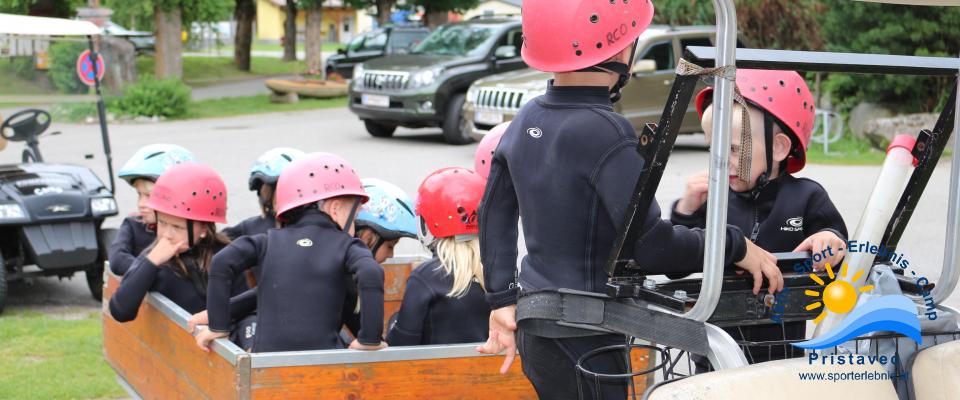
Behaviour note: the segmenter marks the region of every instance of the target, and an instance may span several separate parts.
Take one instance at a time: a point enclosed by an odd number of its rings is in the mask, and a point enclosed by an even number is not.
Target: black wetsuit
[[[821,185],[809,179],[795,177],[788,174],[771,181],[762,189],[741,193],[730,191],[727,218],[728,223],[738,226],[760,247],[770,252],[791,252],[808,237],[822,231],[832,232],[846,243],[847,230],[843,219]],[[734,339],[754,342],[805,338],[805,320],[779,324],[770,324],[724,328]],[[789,346],[757,346],[746,348],[748,360],[752,363],[792,357],[803,357],[803,350]],[[690,215],[677,213],[675,201],[670,221],[680,225],[701,228],[706,225],[706,204]]]
[[[630,123],[614,111],[606,87],[561,87],[549,85],[545,95],[535,99],[522,108],[505,133],[494,155],[484,198],[480,211],[480,241],[488,301],[494,309],[517,303],[517,283],[523,293],[539,290],[564,288],[601,293],[608,278],[604,266],[624,217],[644,162],[637,150],[638,139]],[[624,343],[624,336],[610,335],[561,339],[545,339],[521,328],[518,335],[524,371],[542,398],[577,398],[574,362],[583,352],[612,343]],[[700,230],[678,227],[663,219],[655,201],[646,212],[639,240],[633,244],[638,261],[650,273],[702,270],[704,233]],[[727,231],[726,263],[731,264],[745,255],[745,240],[740,230],[731,226]],[[623,358],[612,354],[608,357],[597,357],[591,368],[596,371],[624,371]],[[522,218],[527,254],[521,262],[519,281],[515,282],[517,267],[517,217]],[[614,383],[604,387],[605,398],[625,397],[625,385]]]
[[[478,282],[472,282],[468,292],[460,298],[451,297],[447,295],[453,287],[453,276],[447,274],[441,267],[439,259],[434,258],[413,270],[408,278],[402,304],[396,322],[387,335],[387,342],[392,346],[446,344],[481,342],[487,338],[490,308],[485,299],[483,290]]]
[[[156,240],[156,234],[155,230],[151,229],[143,222],[141,218],[132,216],[124,219],[113,242],[109,246],[108,255],[110,270],[117,275],[124,275],[131,267],[135,260],[143,250],[150,246]]]
[[[211,330],[223,332],[230,330],[228,298],[229,283],[247,269],[259,264],[263,267],[257,289],[257,330],[253,346],[253,352],[289,351],[331,349],[338,348],[342,306],[345,296],[344,277],[348,274],[357,274],[362,307],[362,326],[357,337],[361,344],[373,345],[380,344],[383,324],[383,271],[370,252],[360,241],[344,233],[327,215],[315,210],[309,210],[296,222],[264,234],[241,237],[215,256],[211,268],[208,304],[209,326]]]
[[[184,276],[172,260],[159,267],[153,264],[147,257],[145,252],[138,257],[124,276],[119,287],[109,301],[109,310],[114,319],[120,322],[127,322],[135,319],[139,308],[148,291],[154,291],[164,295],[189,313],[194,314],[206,309],[206,297],[207,283],[205,274],[199,271],[193,262],[193,257],[189,252],[179,255],[190,272],[189,276]],[[245,292],[248,288],[245,278],[242,276],[227,282],[227,292],[232,296]]]

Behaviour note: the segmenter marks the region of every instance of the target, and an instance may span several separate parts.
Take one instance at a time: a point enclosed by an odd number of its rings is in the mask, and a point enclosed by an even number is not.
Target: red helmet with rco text
[[[525,0],[522,5],[522,25],[524,41],[521,53],[526,64],[535,69],[546,72],[570,72],[601,64],[634,44],[644,30],[650,25],[655,10],[651,0]]]

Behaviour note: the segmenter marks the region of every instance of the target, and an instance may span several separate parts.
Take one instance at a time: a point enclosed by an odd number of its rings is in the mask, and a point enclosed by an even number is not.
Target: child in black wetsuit
[[[486,302],[483,287],[483,269],[480,259],[476,212],[483,194],[485,180],[476,172],[462,168],[446,168],[435,172],[424,180],[419,188],[416,208],[420,223],[420,235],[424,242],[435,254],[434,258],[413,270],[407,281],[404,297],[396,322],[389,331],[387,342],[392,346],[467,343],[484,341],[488,332],[489,306]]]

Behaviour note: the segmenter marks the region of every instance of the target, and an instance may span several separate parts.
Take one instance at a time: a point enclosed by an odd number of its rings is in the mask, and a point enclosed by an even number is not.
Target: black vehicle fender
[[[445,72],[442,76],[447,78],[438,86],[435,96],[434,107],[438,116],[443,119],[446,108],[446,104],[453,95],[461,93],[466,93],[472,83],[479,79],[493,74],[490,64],[485,62],[479,62],[471,64],[455,67]]]

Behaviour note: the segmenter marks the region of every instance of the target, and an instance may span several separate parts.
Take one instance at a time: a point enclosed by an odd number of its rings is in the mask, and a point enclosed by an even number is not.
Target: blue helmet
[[[362,179],[365,192],[370,196],[369,201],[362,206],[355,221],[359,229],[364,227],[372,229],[385,240],[397,239],[402,237],[417,238],[416,218],[413,209],[413,203],[404,191],[393,184],[377,179]]]
[[[291,148],[274,148],[261,155],[255,162],[251,168],[249,182],[249,189],[253,191],[258,191],[263,184],[275,185],[283,169],[295,159],[304,155],[305,153],[299,150]]]
[[[177,164],[183,163],[196,162],[196,157],[188,150],[178,145],[168,144],[152,144],[143,147],[136,152],[124,165],[118,172],[118,176],[132,185],[136,179],[147,179],[154,181],[170,167]]]

